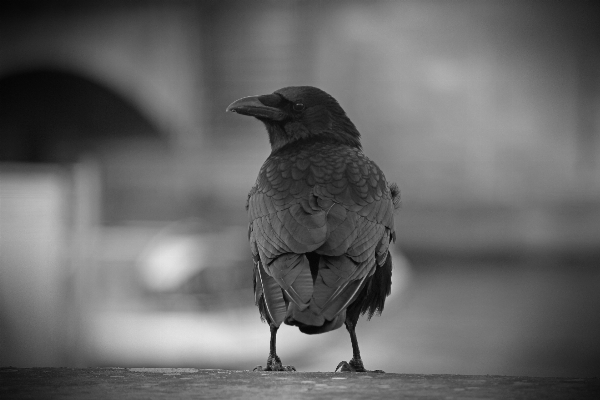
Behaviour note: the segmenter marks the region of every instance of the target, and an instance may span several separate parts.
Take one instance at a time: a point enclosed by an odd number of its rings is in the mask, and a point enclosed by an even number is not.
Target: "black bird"
[[[395,236],[393,213],[401,201],[397,185],[388,183],[379,167],[362,153],[359,132],[333,97],[321,90],[310,86],[284,88],[267,95],[245,97],[230,104],[227,111],[255,117],[264,123],[268,133],[272,151],[261,168],[256,182],[249,193],[246,206],[249,217],[249,240],[254,263],[254,291],[261,318],[269,324],[271,333],[270,350],[266,367],[255,369],[270,371],[295,371],[293,366],[284,366],[276,353],[276,334],[281,323],[297,326],[303,333],[314,334],[327,332],[338,328],[344,323],[350,335],[353,352],[350,362],[342,361],[335,370],[365,372],[354,329],[360,314],[368,313],[369,320],[374,313],[380,314],[391,289],[392,260],[388,249]]]

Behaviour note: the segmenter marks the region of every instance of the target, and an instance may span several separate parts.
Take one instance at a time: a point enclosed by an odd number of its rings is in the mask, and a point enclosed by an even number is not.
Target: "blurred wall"
[[[598,127],[598,29],[593,6],[588,2],[528,2],[473,1],[341,2],[295,1],[277,3],[154,1],[143,3],[96,4],[16,2],[3,13],[0,52],[0,79],[12,73],[49,68],[81,76],[109,89],[138,108],[142,115],[162,133],[169,152],[164,156],[151,151],[146,165],[141,144],[122,145],[112,152],[114,164],[130,164],[127,179],[159,185],[161,180],[179,180],[180,185],[163,189],[180,192],[182,198],[214,192],[234,204],[233,196],[243,196],[269,149],[260,125],[222,112],[233,99],[254,93],[266,93],[285,85],[308,84],[319,86],[335,95],[361,130],[366,152],[379,161],[391,180],[398,181],[404,194],[404,207],[413,207],[418,218],[426,218],[432,209],[507,208],[519,215],[519,207],[548,207],[564,203],[594,203],[600,191]],[[400,236],[409,243],[426,239],[416,229],[408,229]],[[134,171],[142,163],[147,171],[164,176],[156,180]],[[164,166],[165,173],[152,169],[152,158]],[[170,218],[153,209],[146,218]],[[404,221],[413,228],[419,225],[418,219]]]
[[[400,241],[407,246],[472,252],[479,250],[493,251],[531,249],[590,249],[597,245],[600,222],[597,208],[600,186],[600,95],[600,41],[597,13],[589,2],[536,2],[454,1],[450,2],[387,2],[374,5],[357,2],[335,12],[319,28],[315,69],[317,82],[336,94],[363,133],[366,152],[375,156],[389,177],[400,184],[405,212],[400,213]]]
[[[0,48],[0,76],[16,72],[47,68],[67,71],[90,79],[103,85],[133,102],[147,117],[175,140],[185,141],[186,137],[193,136],[196,141],[196,133],[202,117],[197,111],[202,104],[201,67],[197,16],[188,2],[124,2],[114,3],[58,1],[46,2],[28,1],[18,2],[4,2],[0,33],[3,39]]]
[[[15,363],[38,365],[48,365],[65,362],[65,338],[70,335],[66,310],[69,306],[65,296],[67,270],[65,249],[68,235],[65,222],[67,198],[65,188],[67,184],[61,171],[45,171],[33,170],[8,173],[4,168],[0,173],[1,184],[0,189],[0,264],[0,352],[3,366]]]

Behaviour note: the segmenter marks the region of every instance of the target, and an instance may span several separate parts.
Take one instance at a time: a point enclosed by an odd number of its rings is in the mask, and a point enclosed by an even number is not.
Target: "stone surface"
[[[376,398],[380,399],[417,398],[464,399],[600,399],[600,379],[543,378],[500,376],[434,375],[357,373],[263,372],[197,369],[193,368],[88,368],[82,369],[60,368],[0,368],[0,399],[43,399],[48,398],[99,399],[124,399],[203,398],[226,399],[236,398],[253,399],[313,399],[361,399]]]

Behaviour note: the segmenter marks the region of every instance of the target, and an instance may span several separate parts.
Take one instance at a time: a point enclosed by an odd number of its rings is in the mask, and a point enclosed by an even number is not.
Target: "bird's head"
[[[318,88],[307,86],[281,88],[272,94],[244,97],[234,102],[227,107],[226,111],[255,117],[264,123],[269,134],[269,138],[273,153],[288,144],[301,140],[312,139],[334,141],[354,147],[360,148],[360,135],[356,128],[339,104],[333,97]]]

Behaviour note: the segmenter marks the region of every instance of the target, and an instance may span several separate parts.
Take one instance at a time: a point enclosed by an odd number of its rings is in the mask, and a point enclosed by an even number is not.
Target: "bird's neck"
[[[279,156],[286,153],[298,153],[304,150],[308,147],[312,147],[313,151],[321,146],[331,146],[331,145],[352,147],[361,150],[360,141],[357,146],[356,143],[349,143],[338,140],[334,137],[326,135],[310,135],[312,136],[285,143],[284,145],[272,150],[271,156]]]
[[[288,123],[286,127],[277,123],[265,122],[271,146],[272,153],[291,143],[301,140],[305,140],[311,136],[310,132],[299,123]]]
[[[340,126],[334,126],[333,128],[317,133],[310,132],[303,124],[295,122],[288,123],[285,127],[281,124],[263,120],[267,130],[271,147],[271,154],[278,152],[282,149],[289,147],[300,146],[317,142],[334,143],[351,147],[362,149],[360,141],[360,135],[352,123],[348,121],[348,125]]]

